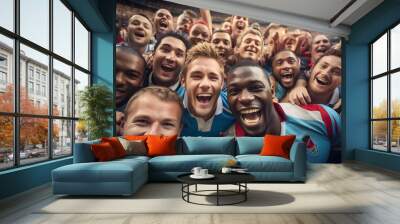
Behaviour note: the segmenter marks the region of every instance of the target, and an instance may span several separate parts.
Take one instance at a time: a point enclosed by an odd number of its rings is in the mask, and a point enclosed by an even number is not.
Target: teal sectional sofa
[[[306,178],[306,151],[304,143],[296,141],[292,146],[289,159],[273,156],[262,156],[258,155],[263,145],[263,137],[182,137],[177,140],[177,155],[152,157],[140,156],[129,156],[121,159],[105,162],[96,162],[89,145],[100,142],[96,141],[75,144],[74,163],[52,170],[52,185],[54,194],[81,195],[132,195],[142,186],[148,182],[176,181],[176,177],[181,174],[190,172],[192,168],[198,166],[209,169],[210,172],[218,172],[226,165],[228,160],[236,160],[241,168],[247,168],[250,173],[254,175],[257,182],[304,182]]]

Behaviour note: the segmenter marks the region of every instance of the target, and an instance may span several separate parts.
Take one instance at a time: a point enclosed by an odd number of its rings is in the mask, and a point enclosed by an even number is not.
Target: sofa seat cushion
[[[289,160],[282,157],[272,156],[263,156],[252,154],[248,154],[250,155],[239,155],[235,157],[238,161],[241,168],[247,168],[249,172],[292,172],[293,170],[293,165],[292,161]]]
[[[122,159],[120,160],[111,161],[105,162],[100,162],[80,163],[72,164],[57,168],[52,172],[53,176],[53,181],[64,182],[131,182],[134,175],[135,177],[135,173],[139,174],[139,172],[147,172],[147,162],[139,159]],[[147,176],[147,173],[143,173],[143,176]]]
[[[130,162],[132,160],[136,160],[146,162],[150,159],[150,157],[144,156],[132,155],[130,155],[116,160],[114,160],[114,162],[117,161],[123,161]]]
[[[232,155],[212,154],[204,154],[202,155],[183,155],[165,156],[161,156],[155,157],[149,160],[149,170],[153,172],[157,171],[170,172],[191,172],[192,167],[200,167],[208,169],[212,172],[217,172],[226,164],[228,160],[235,159]]]

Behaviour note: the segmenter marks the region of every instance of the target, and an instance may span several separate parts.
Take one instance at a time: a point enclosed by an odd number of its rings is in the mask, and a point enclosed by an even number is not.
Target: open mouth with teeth
[[[117,101],[120,101],[124,99],[126,94],[126,93],[125,89],[121,88],[117,88],[119,89],[116,89],[116,97]]]
[[[165,19],[160,19],[159,24],[160,29],[164,30],[168,28],[168,21]]]
[[[245,51],[248,52],[252,53],[257,54],[258,50],[257,52],[257,48],[253,47],[246,47]]]
[[[206,106],[209,105],[212,99],[212,94],[208,93],[202,93],[197,95],[196,94],[196,99],[200,105]]]
[[[244,109],[240,111],[240,113],[241,119],[246,126],[248,126],[257,125],[261,119],[262,117],[261,110],[257,108],[252,108],[248,109]]]
[[[171,64],[163,63],[164,64],[160,64],[162,65],[160,66],[163,71],[168,72],[174,72],[176,70],[176,66],[175,66]]]
[[[322,76],[317,76],[316,75],[315,80],[318,84],[323,86],[330,85],[331,81],[327,78],[321,77]]]
[[[251,47],[247,47],[246,49],[245,47],[245,52],[249,53],[251,55],[259,53],[258,52],[257,48]]]
[[[227,50],[225,49],[220,47],[216,47],[216,50],[219,56],[225,56]]]
[[[293,80],[294,76],[293,72],[289,71],[283,71],[285,72],[281,73],[281,75],[280,75],[282,83],[291,84],[292,80]]]
[[[137,37],[141,37],[139,38],[145,37],[145,32],[144,31],[136,30],[134,33],[134,35]]]
[[[325,52],[327,49],[327,47],[323,46],[318,47],[316,48],[316,52],[321,53],[325,53]]]

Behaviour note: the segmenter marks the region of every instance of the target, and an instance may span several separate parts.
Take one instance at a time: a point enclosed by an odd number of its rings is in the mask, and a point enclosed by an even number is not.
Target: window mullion
[[[370,45],[369,50],[370,50],[369,61],[369,84],[370,88],[369,95],[369,118],[370,116],[369,129],[370,133],[369,138],[370,136],[369,142],[370,148],[372,151],[373,147],[373,140],[374,142],[373,133],[373,120],[372,122],[373,116],[373,78],[372,80],[373,73],[372,75],[373,69],[373,65],[372,61],[373,55],[373,49],[372,45]]]
[[[71,114],[72,112],[71,117],[76,118],[75,113],[75,65],[75,23],[74,19],[75,17],[75,13],[73,10],[71,16],[72,29],[71,36],[72,34],[71,43],[71,50],[72,62],[73,66],[71,68],[71,85],[72,97]],[[72,123],[71,144],[72,155],[74,154],[75,136],[75,129],[76,123],[74,120],[70,123]]]
[[[391,75],[389,72],[387,75],[387,99],[387,118],[391,118]],[[387,47],[388,45],[387,54],[387,71],[391,70],[390,69],[390,63],[391,59],[390,57],[391,47],[390,42],[391,37],[389,36],[391,35],[390,28],[387,33]],[[387,133],[388,139],[387,137],[388,145],[388,152],[391,152],[391,123],[390,119],[388,119],[387,124]]]
[[[49,101],[48,99],[49,108],[48,112],[50,117],[49,116],[48,123],[48,145],[49,159],[53,159],[53,137],[52,139],[53,133],[53,118],[52,120],[53,112],[53,94],[51,94],[53,89],[53,59],[52,55],[49,55],[49,62],[48,81],[49,85],[48,86],[48,95]],[[50,52],[53,52],[53,0],[49,0],[49,48]]]
[[[19,114],[20,110],[20,104],[19,106],[20,96],[20,43],[18,38],[14,38],[14,69],[13,67],[14,72],[14,110],[15,114]],[[14,115],[14,136],[13,134],[14,142],[14,166],[19,166],[20,162],[19,147],[20,143],[20,118]],[[14,0],[14,29],[18,36],[19,34],[20,28],[20,16],[19,18],[20,0]]]

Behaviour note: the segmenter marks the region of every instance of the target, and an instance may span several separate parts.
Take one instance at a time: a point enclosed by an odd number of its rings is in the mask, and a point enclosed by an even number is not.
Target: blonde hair
[[[209,58],[216,60],[219,65],[221,69],[221,74],[223,77],[224,73],[224,65],[215,48],[211,43],[205,42],[200,42],[193,47],[187,52],[186,59],[182,72],[182,73],[185,77],[189,64],[198,58],[202,57]]]

